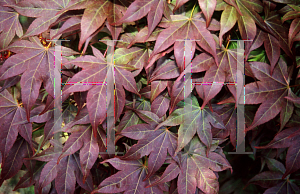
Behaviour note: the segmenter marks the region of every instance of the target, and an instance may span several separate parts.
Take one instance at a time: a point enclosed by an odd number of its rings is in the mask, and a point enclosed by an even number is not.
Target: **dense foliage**
[[[294,0],[0,0],[0,45],[1,53],[0,76],[0,154],[1,169],[0,186],[7,180],[17,175],[21,171],[25,171],[14,189],[34,187],[35,193],[88,193],[161,194],[168,193],[191,194],[238,193],[293,194],[300,193],[300,43],[300,0]],[[53,39],[69,39],[62,43],[62,67],[61,71],[62,93],[62,126],[58,126],[58,120],[55,116],[54,75],[59,72],[54,67],[56,45]],[[254,154],[228,154],[236,149],[237,119],[237,105],[244,103],[245,110],[246,151]],[[114,129],[107,129],[106,101],[114,98]],[[236,87],[238,77],[243,75],[238,71],[239,57],[245,58],[245,87]],[[191,54],[192,68],[186,70],[185,45],[184,39],[193,40]],[[107,149],[107,135],[115,129],[115,155],[105,153]],[[111,56],[107,49],[108,40],[116,40],[114,47],[114,63],[109,62]],[[187,96],[185,90],[190,84],[183,76],[192,71],[192,90]],[[232,40],[253,40],[245,42],[244,52],[237,50],[238,44]],[[114,77],[115,84],[112,92],[106,83],[109,77]],[[185,111],[185,100],[191,98],[192,108],[190,112]]]

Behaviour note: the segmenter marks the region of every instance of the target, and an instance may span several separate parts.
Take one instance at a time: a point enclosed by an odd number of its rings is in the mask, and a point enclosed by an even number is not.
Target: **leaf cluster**
[[[0,0],[0,161],[1,165],[0,186],[22,170],[26,171],[13,190],[34,186],[35,193],[88,193],[193,194],[270,193],[295,194],[300,193],[300,51],[300,2],[295,0],[58,0]],[[234,155],[227,153],[238,150],[237,128],[245,129],[245,150],[253,155]],[[243,108],[245,123],[237,123],[239,108]],[[59,81],[61,84],[61,96],[55,96]],[[61,59],[55,59],[57,47],[61,50]],[[243,47],[234,40],[246,40]],[[58,45],[57,39],[70,41],[62,41],[62,46]],[[55,65],[56,61],[61,61],[61,68]],[[55,80],[56,76],[61,74],[61,80]],[[63,105],[58,105],[60,99]],[[57,118],[57,111],[61,112]]]

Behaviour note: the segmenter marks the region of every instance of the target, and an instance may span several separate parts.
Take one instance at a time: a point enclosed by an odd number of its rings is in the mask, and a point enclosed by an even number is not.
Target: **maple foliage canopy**
[[[0,0],[0,186],[4,185],[7,180],[21,174],[21,178],[14,187],[14,191],[29,187],[39,194],[107,193],[142,194],[211,194],[261,193],[295,194],[300,193],[300,5],[299,0]],[[244,134],[244,151],[252,154],[230,154],[238,150],[240,134]],[[56,62],[59,47],[61,67]],[[245,40],[242,49],[236,40]],[[243,124],[238,120],[242,109]],[[57,85],[62,92],[57,96]],[[56,39],[62,40],[60,46]]]

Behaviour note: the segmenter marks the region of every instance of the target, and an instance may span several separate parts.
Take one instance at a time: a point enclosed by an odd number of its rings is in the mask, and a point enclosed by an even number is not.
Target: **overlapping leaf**
[[[42,192],[43,194],[50,183],[51,186],[51,182],[55,180],[55,188],[58,193],[74,193],[76,181],[83,188],[89,191],[93,189],[92,183],[91,176],[87,177],[87,179],[85,183],[82,182],[83,178],[79,162],[79,157],[76,153],[63,158],[58,164],[57,159],[61,153],[59,150],[55,150],[54,147],[50,147],[41,153],[36,156],[31,158],[31,160],[35,160],[47,162],[46,164],[41,166],[37,167],[37,171],[33,175],[33,179],[30,183],[31,176],[27,173],[22,177],[18,184],[18,187],[23,187],[27,184],[35,184],[35,188],[37,192]]]
[[[116,22],[116,25],[119,25],[123,23],[133,22],[138,20],[147,15],[148,27],[148,34],[145,39],[149,38],[149,37],[161,20],[163,15],[164,15],[168,18],[170,18],[170,10],[165,0],[151,0],[147,1],[143,0],[135,0],[128,8],[122,18]]]
[[[175,86],[176,82],[180,82],[179,78],[180,78],[186,73],[190,72],[195,73],[199,72],[206,71],[204,78],[197,84],[202,84],[202,88],[203,94],[201,97],[204,101],[202,105],[202,108],[213,98],[220,92],[222,88],[224,83],[228,83],[227,87],[235,98],[237,102],[241,94],[241,87],[236,88],[234,83],[241,84],[241,82],[242,76],[240,69],[244,67],[242,63],[243,62],[238,59],[243,57],[241,51],[233,49],[228,49],[224,47],[217,49],[217,58],[219,66],[214,63],[213,58],[204,53],[199,55],[193,59],[192,64],[192,68],[186,68],[181,74],[177,80],[174,85]],[[245,65],[245,74],[252,76],[251,69]],[[175,98],[175,104],[184,99],[179,97],[179,101]],[[177,90],[182,87],[176,86]],[[172,94],[172,96],[176,97],[177,95]]]
[[[148,164],[148,168],[149,172],[146,178],[148,178],[161,167],[165,160],[168,152],[172,157],[175,153],[176,141],[176,136],[169,130],[164,128],[154,131],[152,125],[139,124],[127,128],[120,133],[127,137],[134,139],[139,140],[137,144],[133,145],[124,156],[121,157],[121,159],[131,160],[134,159],[139,159],[139,158],[150,154]]]
[[[73,7],[73,9],[81,9],[85,6],[82,5],[86,3],[86,0],[61,0],[45,1],[39,0],[41,1],[30,0],[28,1],[21,1],[16,4],[12,5],[8,5],[13,8],[20,14],[29,17],[33,17],[37,18],[31,24],[22,38],[37,35],[44,32],[45,31],[60,18],[62,18],[67,14],[63,15],[66,11],[65,8]],[[61,10],[65,10],[65,11],[61,11]]]
[[[265,29],[265,25],[263,20],[258,13],[263,11],[263,7],[261,1],[255,0],[248,1],[242,0],[233,1],[231,0],[224,0],[227,4],[222,3],[225,5],[218,7],[218,10],[224,10],[221,17],[221,28],[219,38],[219,43],[221,47],[223,39],[223,35],[227,32],[232,29],[236,22],[238,22],[239,31],[243,40],[254,40],[256,33],[256,27],[255,23],[259,25],[261,28]],[[250,42],[245,42],[245,47],[247,53],[252,43]]]
[[[137,114],[134,110],[130,109],[126,111],[119,124],[118,127],[117,131],[120,132],[128,127],[138,124],[140,120]],[[148,101],[144,100],[142,102],[138,101],[136,101],[135,105],[135,109],[140,110],[150,111],[150,107],[149,106]]]
[[[274,68],[278,61],[280,56],[280,45],[278,40],[272,35],[268,33],[262,32],[264,31],[259,30],[255,39],[249,51],[251,51],[259,47],[263,44],[264,44],[265,50],[271,65],[271,75],[273,74]]]
[[[300,123],[298,74],[300,29],[298,1],[292,0],[200,0],[196,1],[180,0],[60,0],[38,1],[0,0],[0,49],[0,139],[1,183],[17,174],[21,168],[27,170],[14,189],[29,187],[33,185],[36,193],[155,193],[159,194],[168,193],[223,193],[242,192],[245,179],[255,177],[249,182],[259,185],[264,188],[251,186],[243,191],[249,193],[300,193],[296,185],[298,176],[300,155],[299,148]],[[69,56],[70,63],[63,57],[62,81],[67,83],[62,92],[62,118],[54,119],[54,72],[54,46],[33,36],[41,33],[51,39],[69,34],[72,41],[65,44],[72,48],[85,46],[80,57],[70,49],[62,47],[62,55]],[[245,102],[245,125],[249,131],[246,135],[245,151],[253,149],[254,157],[233,156],[230,161],[234,164],[242,162],[233,175],[225,173],[219,178],[217,172],[232,168],[225,157],[228,150],[226,139],[229,135],[231,144],[236,147],[236,112]],[[106,136],[116,130],[114,145],[116,152],[125,152],[124,156],[105,154],[107,145]],[[110,106],[114,106],[114,128],[107,129],[106,110]],[[245,67],[243,61],[243,48],[233,49],[237,46],[233,39],[245,39]],[[114,57],[111,50],[105,50],[103,43],[112,46],[107,40],[123,39],[115,44]],[[22,36],[22,28],[18,21],[20,14],[36,19],[19,18],[25,30],[29,25],[26,35]],[[262,162],[260,173],[255,176],[257,162],[258,157]],[[83,54],[90,53],[89,40],[92,45],[93,56]],[[72,31],[81,30],[80,39]],[[186,78],[191,72],[193,84]],[[219,191],[218,178],[223,188]],[[61,135],[59,142],[54,134]],[[22,39],[15,41],[15,34]],[[270,171],[263,171],[266,164]],[[102,43],[96,43],[99,36]]]
[[[95,131],[98,133],[94,136],[93,131],[90,126],[79,126],[74,129],[75,130],[66,142],[61,154],[58,158],[58,162],[67,156],[68,156],[80,150],[80,164],[83,175],[84,180],[88,177],[90,170],[98,157],[99,151],[106,151],[104,150],[100,150],[100,145],[98,145],[98,141],[102,141],[101,137],[103,137],[100,131],[100,130]]]
[[[283,173],[285,170],[284,166],[278,161],[274,159],[268,159],[268,166],[271,171],[266,171],[258,174],[250,180],[249,180],[248,184],[256,184],[261,186],[265,188],[269,188],[263,193],[269,194],[274,193],[289,193],[294,194],[299,193],[300,189],[297,185],[290,181],[282,178]]]
[[[283,25],[282,23],[279,14],[275,12],[270,12],[270,13],[264,20],[268,30],[279,42],[280,46],[289,57],[293,58],[293,54],[289,46],[288,35],[288,26],[284,23]]]
[[[204,193],[218,193],[219,188],[218,179],[216,172],[226,170],[224,169],[232,168],[224,157],[212,151],[209,154],[207,158],[206,153],[206,147],[199,141],[198,137],[194,137],[191,141],[186,151],[187,152],[180,152],[180,165],[173,162],[167,167],[161,178],[151,185],[147,186],[149,187],[165,182],[172,180],[178,176],[178,193],[181,194],[195,193],[197,187]]]
[[[225,128],[223,122],[216,113],[211,112],[208,108],[201,109],[195,97],[192,97],[192,108],[191,112],[188,112],[183,108],[176,109],[167,119],[156,127],[157,129],[161,126],[173,126],[180,125],[178,132],[178,142],[176,152],[178,152],[188,144],[197,132],[200,139],[208,148],[210,148],[212,141],[211,125],[217,128]]]
[[[204,16],[205,14],[206,20],[206,27],[210,26],[209,25],[213,14],[217,3],[217,0],[198,0],[200,7],[203,12]]]
[[[292,7],[293,11],[290,11],[285,14],[282,18],[282,20],[283,22],[287,20],[298,18],[300,17],[300,7],[295,5],[292,5],[292,4],[288,6]]]
[[[22,91],[22,100],[26,113],[27,120],[29,121],[30,115],[30,111],[36,100],[39,94],[39,90],[43,82],[43,84],[47,92],[54,98],[54,55],[55,47],[45,47],[42,45],[37,37],[31,37],[30,41],[26,40],[21,40],[14,43],[7,48],[17,54],[9,58],[3,65],[0,70],[0,80],[4,80],[20,74],[22,74],[21,81]],[[62,55],[67,56],[76,54],[78,53],[66,47],[62,47]]]
[[[298,140],[299,136],[298,132],[299,128],[297,127],[293,127],[284,130],[277,134],[271,142],[265,146],[256,147],[261,149],[270,148],[284,148],[289,147],[287,154],[286,161],[286,168],[285,172],[282,172],[282,174],[283,178],[292,173],[296,171],[300,168],[299,162],[300,152],[299,142]]]
[[[33,149],[32,142],[31,143],[32,135],[32,124],[27,122],[19,124],[20,121],[26,119],[26,114],[24,108],[19,105],[14,99],[10,93],[6,90],[4,90],[4,91],[0,93],[0,124],[1,128],[0,139],[0,149],[2,157],[3,157],[2,162],[5,163],[7,157],[14,144],[17,139],[18,134],[19,134],[29,143],[31,151]]]
[[[151,184],[152,182],[150,180],[144,181],[143,180],[147,174],[147,167],[143,164],[141,160],[137,160],[127,161],[121,160],[118,158],[111,158],[102,162],[107,162],[120,171],[104,180],[99,186],[99,189],[94,190],[92,193],[114,193],[123,192],[127,194],[134,193],[153,193],[162,194],[163,192],[159,187],[145,188],[147,184]]]
[[[22,138],[20,138],[14,143],[10,150],[7,154],[7,156],[2,164],[1,169],[2,167],[0,178],[0,185],[2,185],[4,181],[5,180],[15,176],[21,168],[23,164],[23,159],[27,157],[31,157],[33,153],[28,143]]]
[[[0,49],[3,49],[7,47],[15,36],[17,34],[18,37],[21,37],[23,34],[23,30],[21,25],[19,21],[19,14],[12,9],[8,7],[4,7],[3,5],[9,5],[10,2],[9,1],[1,0],[0,3]]]
[[[132,74],[129,70],[135,69],[134,67],[125,64],[121,64],[115,65],[107,62],[99,50],[93,48],[94,56],[83,56],[69,62],[84,69],[84,70],[80,72],[70,79],[68,83],[88,83],[84,85],[69,85],[64,88],[63,93],[64,94],[75,92],[85,91],[89,90],[87,96],[87,107],[89,111],[89,117],[95,134],[98,125],[103,122],[106,118],[106,103],[102,102],[109,102],[110,98],[114,98],[113,91],[107,90],[106,82],[112,81],[114,83],[113,77],[115,72],[115,77],[116,91],[115,98],[116,103],[114,104],[116,112],[116,116],[115,119],[119,117],[122,112],[123,108],[125,104],[125,92],[123,88],[138,95],[138,90],[134,78]]]
[[[127,0],[104,0],[96,1],[98,0],[94,0],[92,1],[88,1],[88,3],[84,12],[81,23],[81,35],[79,43],[79,50],[83,44],[97,29],[103,25],[107,18],[107,23],[106,25],[111,33],[113,37],[113,39],[117,40],[119,35],[122,31],[122,27],[116,27],[111,24],[113,24],[117,22],[122,16],[122,12],[124,13],[128,4]]]
[[[284,114],[288,114],[284,111],[280,111],[289,105],[284,97],[288,95],[291,91],[289,88],[289,78],[287,72],[287,67],[285,62],[280,58],[278,63],[273,72],[272,77],[270,74],[271,70],[269,65],[259,62],[251,62],[250,65],[255,77],[259,79],[258,86],[254,83],[247,84],[245,88],[245,104],[257,104],[262,103],[258,109],[252,124],[248,128],[247,130],[250,130],[257,126],[266,122],[272,119],[279,113]],[[288,119],[280,117],[286,121],[281,122],[285,124]],[[292,110],[291,109],[287,109],[288,113]]]
[[[165,50],[169,47],[173,45],[177,40],[182,42],[186,39],[195,39],[199,46],[209,53],[216,59],[216,45],[212,35],[206,28],[205,23],[204,23],[200,14],[195,14],[195,16],[188,17],[181,15],[177,15],[172,17],[172,21],[165,24],[166,29],[161,32],[157,38],[155,46],[151,55],[151,59],[155,55]],[[181,49],[179,44],[175,44],[175,49]]]
[[[164,92],[166,93],[160,95],[152,102],[151,107],[151,111],[156,114],[159,118],[163,117],[165,115],[169,108],[170,100],[168,96],[167,97],[167,92]]]

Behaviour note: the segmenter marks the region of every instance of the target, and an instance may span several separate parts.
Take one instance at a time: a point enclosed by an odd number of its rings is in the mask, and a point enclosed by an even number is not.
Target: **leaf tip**
[[[284,172],[286,173],[282,176],[282,180],[283,180],[290,174],[288,172]]]

